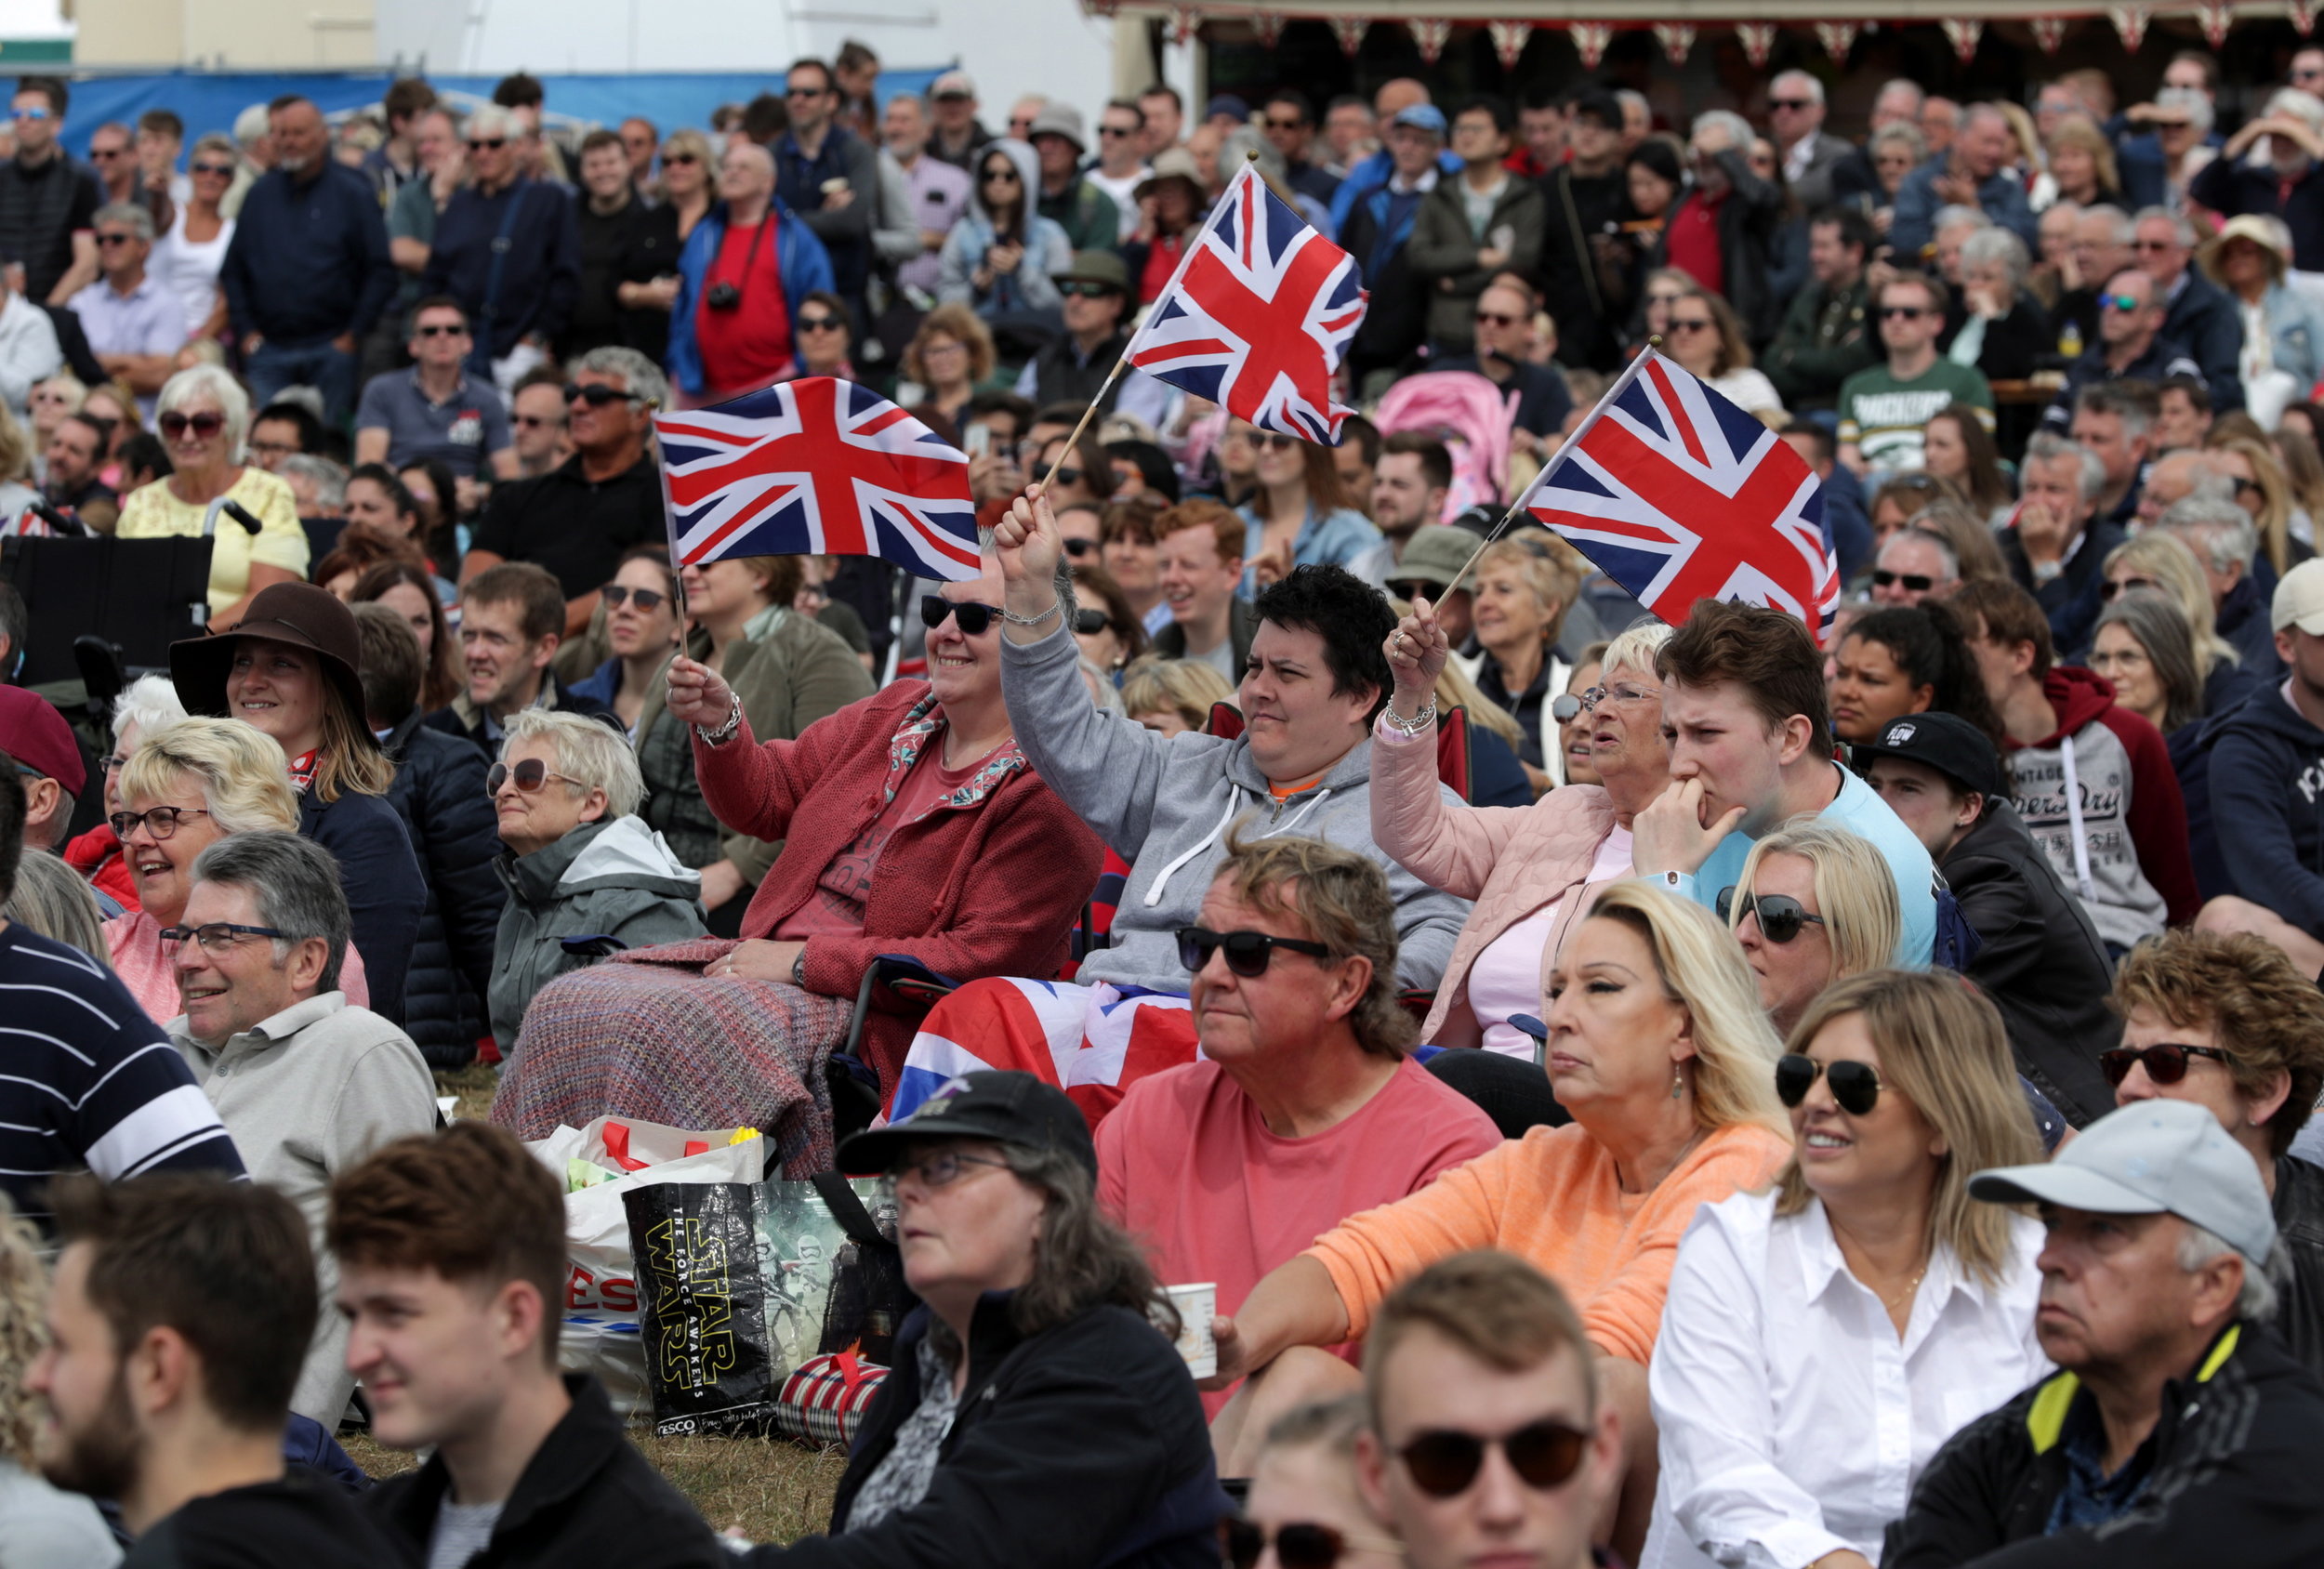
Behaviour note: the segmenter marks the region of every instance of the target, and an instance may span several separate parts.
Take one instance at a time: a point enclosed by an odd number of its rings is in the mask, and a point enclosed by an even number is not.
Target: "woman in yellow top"
[[[217,366],[198,365],[172,375],[157,399],[157,423],[175,470],[170,476],[131,492],[124,501],[115,536],[125,539],[201,535],[211,503],[222,496],[237,501],[263,525],[257,534],[222,511],[214,533],[208,598],[211,630],[222,630],[240,622],[254,594],[272,584],[303,582],[309,567],[309,544],[290,489],[283,480],[241,461],[251,412],[247,397],[231,376]]]

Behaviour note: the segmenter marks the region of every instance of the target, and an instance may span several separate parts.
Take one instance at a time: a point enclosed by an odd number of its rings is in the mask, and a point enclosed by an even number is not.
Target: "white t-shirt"
[[[1476,956],[1467,978],[1467,1001],[1481,1028],[1484,1048],[1530,1061],[1537,1055],[1536,1041],[1507,1022],[1513,1014],[1545,1015],[1543,991],[1544,950],[1564,907],[1561,898],[1505,930]],[[1587,879],[1592,883],[1630,877],[1633,839],[1631,831],[1616,825],[1599,848]]]
[[[1142,164],[1129,175],[1117,178],[1106,175],[1094,165],[1082,176],[1115,202],[1119,215],[1118,234],[1127,238],[1138,230],[1140,222],[1139,209],[1132,194],[1138,185],[1152,176],[1152,170]]]

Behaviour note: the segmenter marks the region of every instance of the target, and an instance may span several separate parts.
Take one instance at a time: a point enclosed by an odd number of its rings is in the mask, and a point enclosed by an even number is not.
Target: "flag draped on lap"
[[[654,415],[673,565],[700,565],[731,557],[832,553],[879,557],[920,576],[954,580],[974,578],[980,568],[967,456],[908,413],[855,383],[815,377],[784,383],[702,410]]]
[[[1661,620],[1680,625],[1697,600],[1706,598],[1771,607],[1799,617],[1822,644],[1833,620],[1842,585],[1819,482],[1803,459],[1774,431],[1676,363],[1648,349],[1627,369],[1521,497],[1519,507],[1567,540]]]
[[[1353,259],[1269,190],[1248,162],[1238,172],[1125,352],[1126,363],[1224,408],[1258,428],[1333,445],[1351,410],[1332,402],[1329,386],[1348,344],[1364,318],[1367,299]]]

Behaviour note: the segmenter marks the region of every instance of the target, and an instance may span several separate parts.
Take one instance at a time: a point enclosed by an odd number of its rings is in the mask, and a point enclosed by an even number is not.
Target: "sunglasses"
[[[940,626],[948,616],[952,617],[962,634],[969,637],[983,636],[1000,613],[997,608],[973,601],[954,602],[932,594],[921,596],[920,613],[924,626],[931,630]]]
[[[472,151],[499,150],[508,145],[506,138],[470,138],[466,145]]]
[[[241,941],[246,939],[289,940],[286,933],[275,928],[223,922],[211,922],[193,928],[175,927],[163,930],[159,935],[163,940],[181,943],[191,941],[198,943],[205,952],[216,956],[229,952]]]
[[[1768,109],[1799,112],[1815,107],[1811,100],[1784,99],[1769,99]]]
[[[1723,889],[1717,899],[1717,913],[1721,920],[1733,926],[1744,916],[1756,916],[1763,937],[1778,945],[1789,943],[1799,936],[1803,924],[1827,925],[1823,916],[1807,913],[1798,899],[1782,895],[1759,896],[1744,892],[1738,908],[1736,903],[1736,888]]]
[[[1012,168],[993,168],[984,172],[980,178],[985,183],[1020,183],[1020,175]]]
[[[1053,474],[1057,483],[1067,486],[1077,485],[1083,479],[1087,470],[1077,466],[1052,466],[1046,463],[1036,463],[1032,468],[1032,477],[1037,483],[1050,480]]]
[[[561,428],[566,421],[532,415],[518,415],[512,416],[512,424],[522,429],[538,429]]]
[[[700,161],[697,155],[690,152],[665,153],[662,158],[664,165],[694,165]]]
[[[1099,125],[1099,135],[1106,138],[1124,138],[1136,134],[1134,127],[1103,125]]]
[[[1278,432],[1254,430],[1248,439],[1256,450],[1294,450],[1303,444],[1299,437]]]
[[[157,426],[165,437],[174,440],[182,436],[190,429],[199,439],[207,440],[216,436],[224,429],[224,418],[219,413],[205,411],[189,415],[181,412],[172,411],[158,415]]]
[[[1703,331],[1712,330],[1714,323],[1710,319],[1684,319],[1671,318],[1668,323],[1668,330],[1673,333]]]
[[[1901,584],[1908,592],[1926,593],[1932,590],[1936,580],[1924,574],[1901,574],[1886,569],[1875,569],[1871,579],[1876,587],[1887,587]]]
[[[131,832],[141,824],[152,838],[157,841],[171,838],[183,818],[210,814],[205,809],[189,809],[163,806],[151,809],[141,813],[124,811],[112,813],[107,820],[118,838],[125,842]]]
[[[1306,122],[1297,119],[1286,119],[1265,118],[1261,123],[1266,130],[1289,132],[1304,128]]]
[[[1418,595],[1424,594],[1433,597],[1440,593],[1444,586],[1433,582],[1419,580],[1400,580],[1388,583],[1385,587],[1389,594],[1409,602]]]
[[[1117,292],[1108,284],[1088,281],[1067,281],[1057,285],[1062,296],[1096,298],[1113,296]]]
[[[663,591],[632,587],[613,583],[601,588],[601,596],[610,609],[618,610],[633,600],[640,611],[650,613],[667,602],[667,597]]]
[[[129,233],[115,232],[112,233],[99,233],[96,236],[97,244],[101,247],[109,247],[127,244],[135,242],[138,237]]]
[[[1179,928],[1176,936],[1181,963],[1190,973],[1202,971],[1213,952],[1223,949],[1228,968],[1235,975],[1252,979],[1266,973],[1274,949],[1280,948],[1322,959],[1329,957],[1329,949],[1320,943],[1279,937],[1250,930],[1219,933],[1201,927]]]
[[[2103,310],[2109,310],[2122,313],[2133,313],[2145,308],[2145,302],[2135,296],[2119,295],[2101,295],[2097,302]]]
[[[127,149],[100,149],[91,148],[89,155],[92,160],[109,161],[127,155]]]
[[[2100,591],[2102,600],[2110,602],[2121,594],[2141,589],[2158,589],[2161,587],[2156,580],[2146,577],[2132,577],[2119,580],[2107,580],[2102,587]]]
[[[1093,608],[1084,608],[1076,612],[1073,629],[1077,635],[1093,636],[1108,630],[1113,625],[1106,612]]]
[[[1523,319],[1515,316],[1482,311],[1477,311],[1473,318],[1476,323],[1482,325],[1487,324],[1505,328],[1518,325]]]
[[[415,336],[421,338],[432,338],[440,336],[464,336],[468,335],[468,329],[465,324],[432,323],[415,328]]]
[[[1933,313],[1924,308],[1915,307],[1890,307],[1882,306],[1879,313],[1882,320],[1895,319],[1913,320]]]
[[[17,120],[33,121],[46,121],[53,116],[48,109],[33,107],[13,109],[12,117]]]
[[[562,389],[567,403],[576,400],[582,401],[593,407],[602,407],[613,403],[630,400],[631,393],[601,384],[568,384]]]
[[[1569,722],[1582,714],[1585,705],[1581,697],[1571,694],[1560,694],[1552,699],[1551,705],[1552,716],[1559,724]]]
[[[1351,1535],[1327,1525],[1297,1522],[1280,1526],[1271,1536],[1262,1527],[1235,1516],[1223,1517],[1218,1524],[1221,1556],[1230,1569],[1253,1569],[1271,1541],[1282,1569],[1329,1569],[1351,1549],[1402,1555],[1402,1544],[1384,1536]]]
[[[1776,1066],[1776,1088],[1780,1102],[1789,1109],[1800,1107],[1817,1076],[1824,1077],[1839,1108],[1852,1116],[1868,1116],[1876,1106],[1882,1087],[1876,1071],[1868,1064],[1852,1060],[1842,1060],[1827,1064],[1802,1054],[1793,1053],[1780,1057]]]
[[[2227,1052],[2218,1048],[2173,1043],[2160,1043],[2142,1048],[2118,1048],[2100,1053],[2099,1063],[2110,1086],[2121,1086],[2133,1065],[2144,1065],[2148,1078],[2157,1085],[2174,1085],[2185,1079],[2190,1057],[2206,1057],[2225,1064],[2232,1060]]]
[[[487,772],[487,796],[496,798],[505,784],[512,780],[521,793],[529,795],[540,792],[551,779],[580,786],[584,782],[549,771],[543,759],[526,758],[512,766],[500,762],[494,763]]]
[[[1068,555],[1076,559],[1096,553],[1101,549],[1098,542],[1083,537],[1073,537],[1063,541],[1063,547]]]
[[[1499,1446],[1520,1479],[1535,1491],[1546,1491],[1566,1483],[1578,1469],[1589,1441],[1589,1433],[1547,1418],[1494,1440],[1454,1430],[1423,1431],[1397,1454],[1415,1484],[1423,1492],[1439,1499],[1458,1496],[1475,1483],[1489,1447]]]
[[[841,329],[842,324],[838,318],[828,315],[808,316],[801,315],[798,320],[797,323],[799,330],[805,332],[836,331]]]

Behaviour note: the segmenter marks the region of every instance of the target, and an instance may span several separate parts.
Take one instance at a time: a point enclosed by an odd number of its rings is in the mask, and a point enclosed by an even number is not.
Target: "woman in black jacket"
[[[842,1565],[912,1569],[1217,1569],[1217,1521],[1232,1507],[1218,1483],[1200,1403],[1186,1366],[1156,1324],[1155,1283],[1139,1247],[1096,1207],[1094,1152],[1083,1115],[1063,1091],[1024,1074],[985,1071],[954,1079],[902,1123],[850,1138],[839,1152],[843,1171],[888,1174],[894,1185],[905,1278],[923,1301],[896,1339],[895,1367],[874,1402],[836,1496],[831,1535],[753,1553],[762,1569]]]
[[[426,887],[403,822],[386,798],[394,771],[365,719],[357,626],[350,609],[322,587],[280,582],[258,592],[241,623],[223,635],[181,640],[171,645],[171,677],[189,714],[240,719],[273,738],[283,749],[300,801],[300,832],[332,852],[338,864],[352,919],[352,938],[366,965],[372,1010],[402,1026],[406,975],[426,902]]]

